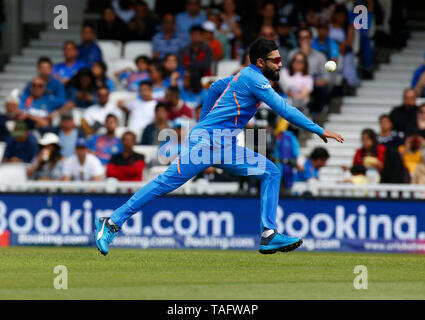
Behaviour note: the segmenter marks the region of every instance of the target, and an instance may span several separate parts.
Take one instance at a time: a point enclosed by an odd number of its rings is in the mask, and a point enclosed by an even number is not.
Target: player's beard
[[[272,81],[278,81],[280,78],[280,69],[276,70],[275,71],[267,67],[264,67],[263,72],[264,76],[268,79]]]

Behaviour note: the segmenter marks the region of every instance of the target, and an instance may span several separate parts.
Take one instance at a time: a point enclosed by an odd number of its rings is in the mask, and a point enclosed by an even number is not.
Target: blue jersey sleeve
[[[301,128],[317,134],[320,136],[324,134],[324,129],[310,120],[301,112],[296,108],[287,103],[286,100],[277,94],[265,77],[258,77],[257,81],[252,81],[252,83],[249,83],[249,88],[248,88],[257,99],[265,103],[283,118],[295,125]]]
[[[225,90],[229,83],[233,78],[233,76],[225,78],[216,81],[211,85],[207,95],[204,101],[201,111],[200,119],[198,120],[201,120],[210,112],[217,100]]]

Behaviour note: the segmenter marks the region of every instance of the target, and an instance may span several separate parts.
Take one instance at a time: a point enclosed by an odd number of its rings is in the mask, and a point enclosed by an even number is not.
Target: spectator
[[[276,29],[277,33],[279,47],[279,51],[283,61],[285,67],[286,65],[287,67],[288,56],[290,51],[297,47],[297,41],[296,36],[292,30],[293,26],[288,22],[285,22],[286,20],[283,21],[279,21]]]
[[[286,189],[291,189],[293,185],[294,180],[294,169],[296,168],[297,160],[299,153],[299,143],[296,137],[292,132],[287,130],[289,125],[289,124],[286,120],[282,119],[279,123],[274,133],[276,137],[276,141],[274,151],[274,157],[277,161],[277,165],[281,172],[282,180],[282,186]]]
[[[413,75],[411,86],[411,88],[415,90],[416,95],[419,97],[425,97],[425,62],[424,64],[416,69]],[[425,60],[425,56],[424,54],[424,58]]]
[[[164,129],[169,128],[168,119],[168,111],[166,105],[163,103],[158,103],[155,108],[155,116],[153,122],[146,126],[143,132],[141,143],[143,145],[159,145],[158,136],[160,131]]]
[[[422,160],[420,164],[418,164],[416,168],[414,174],[413,172],[411,183],[413,184],[424,185],[425,183],[425,164],[423,160]]]
[[[155,34],[152,40],[153,50],[153,57],[156,59],[163,59],[168,54],[178,54],[180,50],[186,47],[190,42],[189,37],[185,33],[177,32],[175,29],[175,18],[173,14],[169,13],[164,15],[162,22],[162,31]]]
[[[55,78],[60,81],[65,85],[72,77],[76,75],[79,70],[86,66],[85,64],[77,59],[79,54],[78,47],[76,43],[72,41],[66,41],[63,47],[64,62],[53,65],[53,71],[52,73]]]
[[[118,179],[120,181],[143,181],[143,172],[145,165],[144,156],[140,154],[134,152],[133,149],[136,143],[136,138],[135,134],[130,131],[126,131],[122,136],[122,140],[123,152],[113,155],[107,166],[106,172],[106,176]]]
[[[240,28],[239,24],[242,18],[237,14],[235,0],[224,0],[222,6],[222,12],[220,16],[222,23],[220,27],[220,32],[226,34],[229,40],[235,39],[235,33],[238,32],[237,28]]]
[[[194,25],[202,25],[207,19],[205,13],[201,11],[201,0],[187,0],[186,5],[186,11],[181,13],[177,13],[176,20],[177,29],[179,32],[188,33]]]
[[[309,101],[309,98],[313,90],[313,78],[308,72],[308,63],[306,57],[300,52],[295,54],[291,61],[288,69],[281,69],[281,77],[279,83],[283,89],[290,99],[292,105],[301,109],[304,109]]]
[[[357,72],[357,67],[355,61],[352,47],[354,39],[354,35],[355,31],[353,26],[350,22],[348,16],[348,11],[344,5],[337,5],[333,14],[329,32],[329,38],[336,41],[339,46],[339,51],[342,56],[343,67],[342,72],[345,94],[351,95],[355,95],[355,88],[360,84]]]
[[[14,129],[11,133],[11,136],[7,139],[6,144],[6,148],[3,157],[3,162],[6,163],[15,162],[31,163],[36,156],[38,152],[38,148],[37,141],[33,135],[29,131],[27,126],[25,122],[17,122]]]
[[[417,117],[416,128],[419,132],[422,137],[425,138],[425,104],[423,104],[418,108]]]
[[[119,124],[118,119],[115,114],[107,114],[105,122],[106,134],[97,134],[93,136],[89,142],[90,149],[103,164],[107,164],[113,155],[122,151],[122,147],[121,140],[115,136],[115,131]]]
[[[171,87],[167,89],[165,100],[168,110],[168,114],[169,120],[175,120],[176,118],[185,117],[192,118],[192,109],[187,106],[180,98],[179,90],[178,87]]]
[[[259,16],[260,19],[258,25],[263,26],[270,26],[274,27],[277,23],[278,17],[276,13],[276,8],[274,3],[270,1],[269,1],[265,3]]]
[[[27,168],[27,175],[29,179],[34,180],[60,180],[62,176],[64,161],[60,151],[59,138],[56,134],[49,132],[44,134],[42,138],[38,142],[41,148],[36,158],[32,161],[31,165]]]
[[[366,176],[366,168],[362,165],[359,164],[352,167],[350,171],[352,176],[350,180],[351,183],[355,185],[364,185],[369,183]]]
[[[121,122],[124,118],[122,112],[119,107],[115,104],[109,102],[110,93],[107,87],[102,87],[97,90],[97,96],[98,104],[93,105],[87,108],[84,112],[83,117],[86,122],[91,128],[95,132],[100,128],[104,126],[106,119],[108,114],[114,114]]]
[[[95,42],[96,38],[96,34],[94,28],[88,24],[84,24],[81,30],[81,36],[82,42],[78,48],[79,52],[78,59],[84,63],[86,68],[91,68],[94,62],[103,60],[101,50]]]
[[[385,146],[378,143],[377,134],[371,129],[366,129],[362,131],[361,137],[362,143],[362,147],[356,151],[353,162],[353,166],[358,165],[363,165],[367,170],[371,170],[376,172],[381,173],[384,167],[385,161],[385,156],[387,148]]]
[[[318,29],[318,37],[314,38],[312,44],[312,48],[323,53],[326,56],[328,60],[332,60],[337,61],[339,54],[339,47],[337,42],[329,37],[329,24],[326,22],[321,22],[318,26],[317,31]]]
[[[202,105],[198,105],[195,109],[194,111],[195,113],[194,120],[195,118],[196,123],[199,122],[201,116],[202,110]]]
[[[88,148],[88,142],[83,138],[79,138],[76,144],[75,154],[65,160],[63,174],[63,181],[101,181],[104,173],[104,169],[99,159],[95,155],[91,154]]]
[[[180,89],[183,85],[183,80],[184,70],[178,67],[178,59],[177,55],[170,53],[171,54],[167,54],[163,62],[165,79],[164,80],[164,84],[167,88],[171,86],[178,86]]]
[[[51,101],[51,105],[53,109],[58,109],[62,107],[66,101],[65,87],[61,82],[55,79],[52,75],[53,70],[53,66],[50,58],[46,57],[40,57],[37,62],[37,66],[39,75],[38,76],[43,79],[46,84],[46,89],[45,93]],[[30,90],[31,82],[29,82],[26,87],[23,94],[24,97],[21,99],[25,100],[31,94]]]
[[[150,81],[152,84],[152,98],[158,101],[162,101],[165,97],[166,87],[164,83],[164,70],[162,66],[158,63],[152,63],[149,67],[149,73]]]
[[[68,105],[73,105],[71,106],[85,109],[92,105],[97,103],[97,90],[96,81],[90,69],[86,68],[83,68],[69,81],[66,88],[67,96],[69,101]]]
[[[74,154],[77,141],[81,138],[85,138],[85,135],[83,131],[75,126],[75,122],[71,113],[66,113],[61,115],[61,119],[60,122],[59,127],[53,131],[58,135],[59,139],[59,144],[61,148],[61,152],[64,157],[68,158]]]
[[[120,19],[124,21],[126,24],[130,22],[133,18],[135,14],[134,8],[136,0],[113,0],[111,4],[111,5]]]
[[[378,143],[383,145],[387,147],[397,148],[401,145],[403,144],[403,138],[402,134],[397,132],[393,130],[393,124],[391,120],[390,116],[385,114],[386,115],[381,115],[379,118],[380,132],[377,137],[378,141]]]
[[[19,105],[20,101],[17,96],[12,95],[7,98],[5,103],[6,113],[0,115],[0,141],[6,142],[10,136],[10,133],[18,120],[26,123],[29,129],[34,129],[34,123],[28,119],[24,120],[26,117],[25,113],[19,109]]]
[[[208,93],[202,86],[201,81],[201,77],[198,70],[195,68],[187,68],[184,74],[183,83],[183,87],[180,93],[180,96],[184,103],[193,110],[198,106],[203,104],[204,100],[205,100]]]
[[[158,158],[159,162],[163,164],[170,163],[180,154],[181,150],[185,147],[187,140],[187,135],[188,133],[184,125],[187,120],[183,118],[175,118],[172,126],[176,134],[176,137],[165,141],[161,143],[158,153]]]
[[[180,67],[185,68],[191,67],[198,68],[203,76],[207,76],[210,75],[211,69],[210,71],[213,56],[211,51],[209,47],[204,43],[203,34],[203,27],[194,25],[190,30],[191,42],[189,46],[179,51],[179,63]]]
[[[394,130],[398,132],[405,133],[410,128],[416,127],[417,116],[416,95],[414,90],[410,89],[406,89],[403,94],[403,105],[393,108],[390,114],[390,117],[394,125]]]
[[[146,126],[152,122],[154,118],[154,112],[157,102],[152,95],[152,83],[148,81],[140,82],[140,97],[134,100],[127,104],[123,101],[118,101],[118,106],[125,112],[129,115],[128,123],[128,127],[133,131],[137,131],[144,130]]]
[[[202,26],[204,30],[204,37],[205,41],[208,45],[213,55],[213,61],[218,61],[222,59],[223,57],[223,49],[221,43],[221,42],[216,39],[215,39],[214,35],[217,31],[214,22],[210,21],[205,21]]]
[[[314,78],[314,88],[311,97],[312,100],[309,106],[310,111],[314,113],[320,113],[324,111],[329,102],[329,92],[330,78],[329,73],[325,71],[324,66],[326,62],[326,58],[324,54],[312,48],[311,44],[312,38],[312,33],[310,29],[306,28],[300,28],[298,32],[298,41],[301,48],[292,50],[289,55],[289,59],[292,60],[293,56],[298,52],[303,53],[307,58],[309,74]]]
[[[411,131],[407,136],[405,140],[404,145],[401,145],[398,149],[402,158],[404,165],[407,169],[411,176],[415,171],[417,166],[421,163],[422,159],[422,154],[421,150],[424,146],[424,138],[420,135],[418,131]]]
[[[47,127],[50,123],[50,121],[53,117],[53,113],[56,109],[56,105],[53,103],[51,98],[47,95],[46,90],[46,83],[43,79],[39,77],[35,77],[31,82],[29,95],[22,95],[20,99],[20,110],[22,111],[20,115],[20,120],[23,121],[27,120],[33,122],[35,127],[40,128]]]
[[[129,23],[130,36],[130,40],[138,40],[151,41],[156,31],[158,24],[157,20],[151,13],[148,6],[147,6],[146,2],[142,1],[138,1],[135,6],[135,15]]]
[[[118,17],[117,16],[114,9],[111,7],[106,7],[103,12],[103,16],[98,25],[97,32],[98,30],[97,38],[103,40],[103,39],[123,41],[128,35],[129,31],[125,22]]]
[[[115,91],[114,85],[113,81],[106,76],[107,70],[107,64],[102,61],[97,61],[93,63],[91,70],[92,73],[96,84],[96,87],[99,88],[106,86],[109,90],[111,92]]]
[[[297,170],[296,175],[295,173],[294,181],[303,182],[307,182],[311,180],[317,180],[318,178],[320,168],[325,166],[330,156],[327,150],[323,148],[319,147],[314,149],[310,156],[305,162],[303,166]]]
[[[146,55],[142,55],[135,58],[135,64],[138,71],[134,71],[130,68],[122,69],[116,72],[115,76],[120,79],[125,79],[126,83],[127,90],[136,92],[138,91],[140,82],[149,80],[149,68],[150,60]]]

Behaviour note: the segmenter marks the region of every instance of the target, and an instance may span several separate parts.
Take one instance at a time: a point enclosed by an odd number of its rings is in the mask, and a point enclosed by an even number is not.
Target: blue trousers
[[[182,150],[181,154],[172,162],[166,171],[140,189],[123,205],[114,211],[111,217],[112,221],[120,227],[134,214],[142,209],[147,203],[156,198],[166,195],[179,187],[199,173],[212,166],[225,170],[237,175],[246,176],[255,176],[261,183],[261,231],[265,228],[272,229],[276,229],[276,214],[279,197],[281,175],[280,170],[269,160],[260,154],[232,143],[232,144],[226,147],[220,146],[219,147],[211,146],[207,147],[210,151],[209,155],[203,158],[208,161],[199,161],[199,158],[192,156],[200,150],[192,145],[188,148]]]

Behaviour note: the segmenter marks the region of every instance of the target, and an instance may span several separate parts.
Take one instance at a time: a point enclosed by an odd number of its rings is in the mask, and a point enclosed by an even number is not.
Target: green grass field
[[[425,255],[319,253],[296,252],[264,256],[252,251],[172,250],[159,250],[113,249],[109,256],[103,257],[93,248],[53,247],[15,247],[11,248],[0,248],[0,299],[425,299]],[[368,290],[356,290],[352,284],[355,276],[353,272],[355,265],[365,265],[368,269]],[[68,290],[57,290],[53,288],[53,281],[56,275],[52,271],[56,265],[65,265],[68,269]]]

